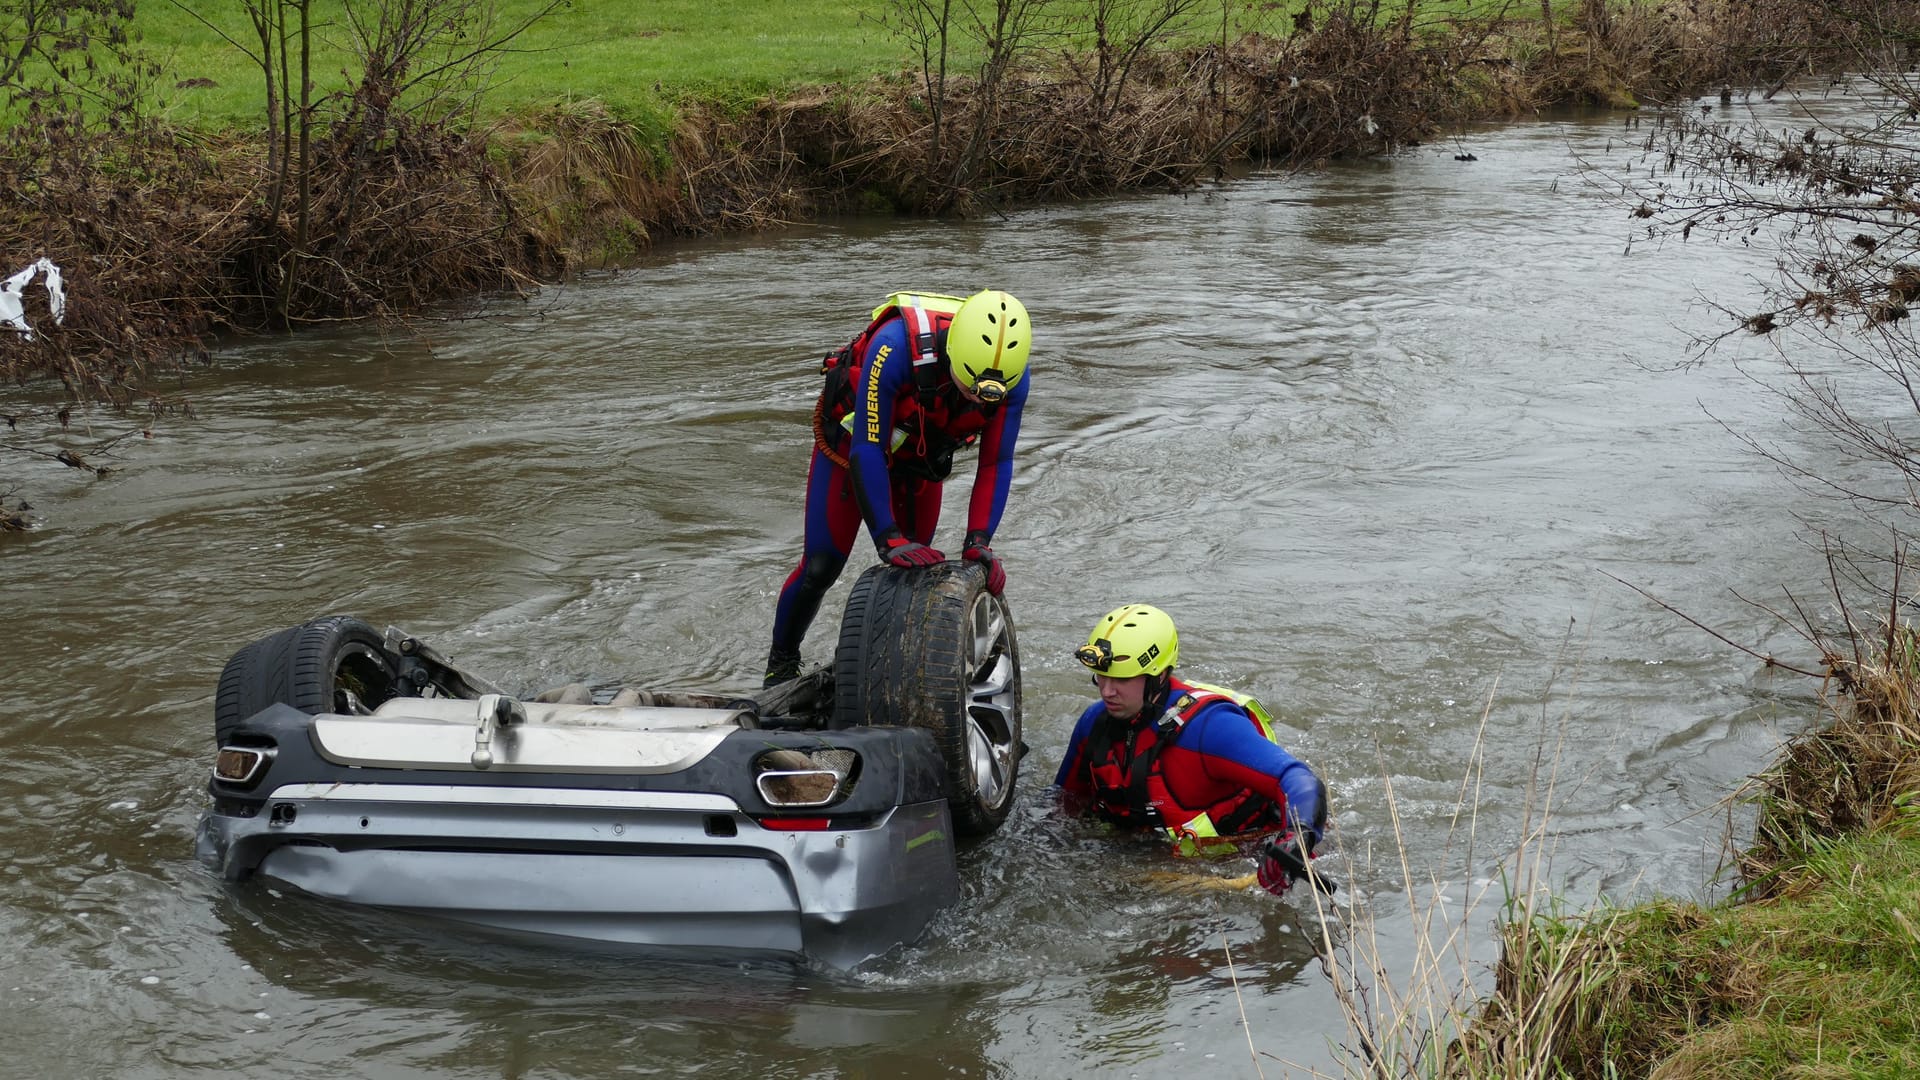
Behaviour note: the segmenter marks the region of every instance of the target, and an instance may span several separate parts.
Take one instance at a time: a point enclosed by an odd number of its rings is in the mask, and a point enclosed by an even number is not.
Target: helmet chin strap
[[[1143,698],[1143,715],[1150,713],[1155,715],[1164,710],[1167,695],[1170,689],[1170,670],[1148,677]]]

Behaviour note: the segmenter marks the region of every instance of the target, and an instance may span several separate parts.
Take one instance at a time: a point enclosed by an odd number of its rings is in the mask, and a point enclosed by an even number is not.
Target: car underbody
[[[198,839],[199,857],[231,882],[260,877],[333,901],[413,912],[506,932],[640,947],[798,954],[844,969],[920,936],[935,915],[960,895],[955,855],[961,836],[992,832],[1009,810],[1020,753],[1017,646],[1003,602],[980,591],[977,573],[954,563],[944,572],[868,573],[855,596],[896,598],[844,623],[836,663],[750,697],[629,690],[603,703],[556,703],[509,695],[396,628],[381,634],[351,616],[330,616],[262,639],[234,654],[215,702],[218,749]]]

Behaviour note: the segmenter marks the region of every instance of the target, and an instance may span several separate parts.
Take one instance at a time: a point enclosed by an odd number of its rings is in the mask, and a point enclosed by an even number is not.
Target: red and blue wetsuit
[[[802,557],[779,591],[773,631],[773,652],[796,654],[824,596],[845,565],[862,519],[876,538],[895,529],[912,541],[930,545],[941,510],[943,484],[955,450],[977,439],[980,457],[968,509],[966,532],[988,544],[1001,519],[1010,485],[1015,444],[1032,377],[1030,371],[1010,388],[1007,398],[996,406],[972,402],[961,395],[942,363],[932,388],[917,387],[906,321],[898,313],[870,329],[865,347],[849,371],[848,399],[827,403],[820,428],[844,448],[845,468],[817,445],[809,468]],[[951,316],[936,316],[942,330]],[[850,429],[841,423],[852,412]],[[896,448],[894,433],[905,435]]]
[[[1317,835],[1324,830],[1326,807],[1324,787],[1311,769],[1273,741],[1264,725],[1231,698],[1169,676],[1169,686],[1129,722],[1114,719],[1097,700],[1080,715],[1055,781],[1073,811],[1089,810],[1124,827],[1165,829],[1182,854],[1213,854],[1234,848],[1224,838],[1280,832],[1299,826]]]

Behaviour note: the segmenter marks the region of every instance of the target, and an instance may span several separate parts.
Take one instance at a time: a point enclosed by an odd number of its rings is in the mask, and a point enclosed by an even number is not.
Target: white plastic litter
[[[34,331],[25,317],[22,293],[36,275],[44,274],[44,286],[48,293],[50,310],[56,324],[64,323],[65,300],[62,274],[59,267],[43,257],[10,277],[0,287],[0,323],[11,327],[29,340],[33,338]]]

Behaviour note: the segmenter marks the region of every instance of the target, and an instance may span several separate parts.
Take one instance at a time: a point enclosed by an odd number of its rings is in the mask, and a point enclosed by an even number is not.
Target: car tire
[[[401,661],[386,648],[384,636],[357,618],[337,614],[277,632],[241,648],[225,665],[218,686],[215,705],[216,739],[223,744],[235,728],[251,716],[275,704],[286,704],[309,714],[354,712],[353,701],[369,710],[398,694],[397,670]]]
[[[935,737],[945,765],[945,783],[956,832],[971,837],[994,833],[1010,813],[1022,753],[1021,684],[1016,631],[1005,600],[986,591],[986,570],[981,564],[951,561],[925,569],[903,569],[880,563],[856,580],[845,607],[834,662],[833,728],[865,724],[925,728]]]

